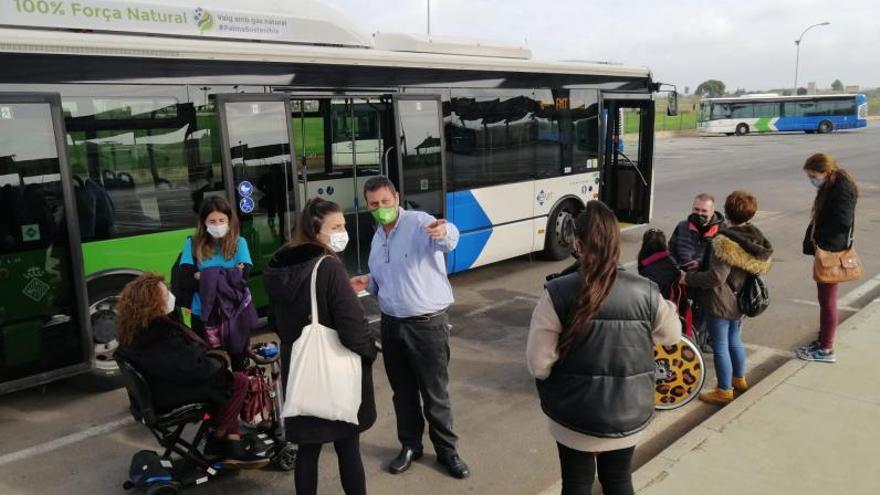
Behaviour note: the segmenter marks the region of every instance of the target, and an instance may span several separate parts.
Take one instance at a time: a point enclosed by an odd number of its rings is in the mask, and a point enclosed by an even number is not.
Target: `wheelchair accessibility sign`
[[[250,181],[245,180],[240,182],[237,189],[240,195],[245,198],[251,197],[255,189]]]
[[[246,214],[251,213],[255,207],[255,203],[253,199],[249,197],[245,197],[240,200],[239,207],[242,212]]]

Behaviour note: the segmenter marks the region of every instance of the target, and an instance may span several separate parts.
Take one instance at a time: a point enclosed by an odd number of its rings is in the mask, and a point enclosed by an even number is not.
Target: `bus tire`
[[[570,256],[574,248],[574,217],[584,208],[581,204],[574,200],[566,200],[557,207],[548,218],[545,243],[544,255],[551,260],[561,260]]]
[[[829,133],[833,131],[833,125],[830,121],[826,120],[823,120],[819,125],[817,129],[817,133],[824,134]]]
[[[741,123],[736,126],[735,134],[738,136],[742,136],[747,134],[751,131],[750,130],[748,125],[744,123]]]
[[[124,285],[136,277],[132,274],[115,274],[97,278],[88,282],[87,287],[89,299],[89,315],[91,322],[93,343],[95,350],[95,357],[93,374],[100,377],[114,377],[119,375],[119,370],[113,358],[113,354],[118,345],[116,338],[116,304],[120,293]]]

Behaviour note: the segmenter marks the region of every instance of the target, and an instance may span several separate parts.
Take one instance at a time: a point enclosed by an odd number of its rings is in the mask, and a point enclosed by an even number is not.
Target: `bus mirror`
[[[677,91],[674,90],[668,93],[667,106],[667,116],[678,116],[678,104]]]

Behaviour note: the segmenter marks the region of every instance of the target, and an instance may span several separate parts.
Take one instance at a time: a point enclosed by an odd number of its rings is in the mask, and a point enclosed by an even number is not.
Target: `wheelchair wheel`
[[[179,495],[181,491],[177,484],[170,482],[159,482],[151,485],[145,490],[145,495]]]
[[[274,465],[279,469],[283,471],[290,471],[294,469],[298,452],[297,447],[294,443],[287,442],[284,446],[280,448],[276,454],[272,458]]]
[[[669,410],[681,407],[697,397],[703,385],[705,378],[705,369],[703,357],[698,347],[687,338],[682,337],[679,342],[671,346],[654,345],[655,367],[655,394],[654,399],[655,409],[662,410]]]

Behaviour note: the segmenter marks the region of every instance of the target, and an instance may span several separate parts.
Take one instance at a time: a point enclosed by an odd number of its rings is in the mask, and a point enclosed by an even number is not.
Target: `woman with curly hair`
[[[129,363],[143,375],[149,385],[157,412],[161,414],[183,405],[201,402],[209,404],[213,412],[214,422],[214,434],[209,436],[205,450],[206,456],[224,458],[227,467],[256,468],[266,465],[269,460],[248,451],[241,439],[238,419],[246,396],[248,380],[244,373],[234,373],[229,370],[229,357],[222,351],[213,350],[191,330],[171,319],[168,315],[174,310],[175,298],[168,289],[161,276],[154,274],[143,274],[127,284],[121,292],[117,307],[118,315],[118,342],[117,357]]]

